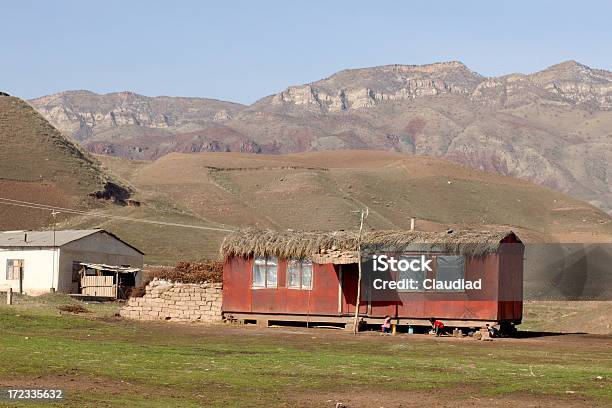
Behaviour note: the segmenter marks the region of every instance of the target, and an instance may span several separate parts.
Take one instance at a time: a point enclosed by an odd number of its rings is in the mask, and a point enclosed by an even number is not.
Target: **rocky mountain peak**
[[[293,111],[295,106],[311,112],[339,112],[372,107],[382,102],[408,100],[416,98],[444,94],[470,94],[483,79],[483,77],[467,68],[463,63],[455,61],[423,65],[403,65],[397,64],[374,67],[343,70],[325,79],[308,84],[290,87],[280,93],[257,102],[254,106],[264,108],[271,101],[272,106],[281,106]]]
[[[541,82],[571,82],[594,83],[605,83],[612,80],[610,73],[602,70],[596,70],[572,60],[569,60],[549,67],[530,76],[535,80]]]
[[[28,101],[31,105],[41,112],[52,124],[67,134],[79,140],[87,139],[96,134],[101,134],[123,126],[131,126],[146,129],[165,129],[169,130],[185,126],[185,131],[192,131],[202,128],[202,124],[193,128],[193,123],[207,123],[227,121],[245,107],[239,104],[203,98],[163,97],[148,97],[129,91],[110,93],[101,95],[93,92],[76,90],[42,97]]]

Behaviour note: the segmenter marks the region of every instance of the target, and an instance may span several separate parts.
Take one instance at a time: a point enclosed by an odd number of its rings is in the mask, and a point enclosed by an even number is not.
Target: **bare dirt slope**
[[[64,188],[70,189],[74,192],[89,192],[98,187],[109,178],[100,168],[98,161],[89,154],[85,152],[77,145],[63,136],[36,111],[24,101],[14,97],[6,96],[0,96],[0,143],[2,147],[0,151],[0,178],[5,179],[33,182],[46,182],[62,184]]]
[[[13,97],[2,95],[0,101],[0,197],[32,202],[43,202],[50,205],[85,208],[101,205],[88,196],[91,193],[104,190],[108,182],[115,183],[118,190],[124,189],[122,184],[101,167],[99,161],[64,136],[51,125],[36,111],[24,101]],[[20,207],[0,205],[0,229],[40,228],[51,223],[50,211],[46,212]]]

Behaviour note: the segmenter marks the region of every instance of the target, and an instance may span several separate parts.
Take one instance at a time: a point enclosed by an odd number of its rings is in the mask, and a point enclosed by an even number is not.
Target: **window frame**
[[[436,281],[440,280],[439,279],[440,266],[439,261],[440,258],[458,258],[462,260],[462,265],[461,276],[451,280],[461,279],[465,280],[466,266],[467,260],[465,255],[447,254],[442,255],[437,255],[435,258],[435,269],[434,267]],[[447,293],[465,293],[465,289],[435,289],[434,287],[434,291],[438,292]]]
[[[314,273],[314,269],[312,260],[308,259],[288,259],[287,262],[287,279],[286,283],[287,289],[300,290],[312,290],[313,286]],[[303,273],[305,264],[310,267],[310,285],[304,285],[304,273]],[[292,270],[297,271],[298,275],[298,285],[291,285],[291,276]],[[293,269],[293,265],[297,265],[297,269]]]
[[[10,280],[19,280],[23,279],[23,275],[25,268],[25,259],[19,259],[13,258],[15,259],[7,259],[6,262],[5,276],[5,280],[9,281]],[[15,275],[15,268],[19,269],[16,278]],[[16,261],[19,265],[14,265]],[[9,277],[9,270],[10,272],[10,277]]]
[[[278,288],[278,277],[279,265],[278,258],[274,257],[255,257],[253,260],[253,265],[251,269],[252,274],[251,278],[251,289],[274,289]],[[257,266],[261,267],[263,264],[263,285],[255,285],[255,267]],[[269,277],[272,267],[276,268],[276,278],[273,286],[268,282],[270,281]]]

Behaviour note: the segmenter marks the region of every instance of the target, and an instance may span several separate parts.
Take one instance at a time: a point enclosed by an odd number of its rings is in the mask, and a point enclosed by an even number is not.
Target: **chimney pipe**
[[[410,222],[410,230],[413,231],[415,230],[415,225],[416,219],[413,217],[411,217]]]

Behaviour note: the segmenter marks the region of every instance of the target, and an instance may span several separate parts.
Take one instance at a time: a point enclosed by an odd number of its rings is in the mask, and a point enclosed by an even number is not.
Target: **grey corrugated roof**
[[[101,231],[101,229],[91,229],[89,230],[59,230],[55,231],[55,241],[53,231],[6,231],[0,232],[0,248],[27,247],[53,247],[55,242],[55,247],[58,247]]]

